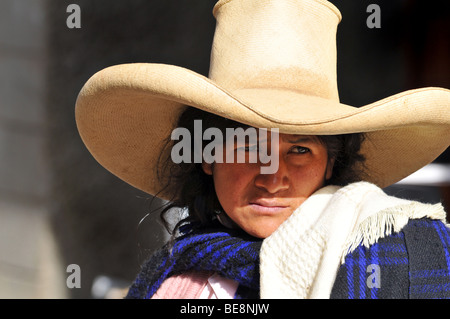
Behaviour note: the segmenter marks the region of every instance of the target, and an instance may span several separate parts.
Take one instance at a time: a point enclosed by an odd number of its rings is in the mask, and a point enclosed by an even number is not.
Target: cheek
[[[215,164],[213,170],[213,175],[215,190],[218,198],[223,208],[227,213],[235,207],[240,204],[241,200],[252,181],[253,174],[251,173],[252,169],[246,166],[250,165],[239,164]]]
[[[292,186],[295,190],[294,193],[299,192],[305,192],[301,195],[307,194],[311,194],[321,187],[325,184],[325,180],[331,178],[331,170],[328,169],[326,161],[320,161],[310,165],[306,166],[300,169],[293,170],[291,175],[291,180]]]

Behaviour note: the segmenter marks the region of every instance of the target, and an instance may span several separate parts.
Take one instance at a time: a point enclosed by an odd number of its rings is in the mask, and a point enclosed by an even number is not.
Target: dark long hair
[[[223,212],[214,188],[213,177],[204,173],[201,163],[195,163],[193,158],[187,163],[174,164],[171,158],[171,150],[174,144],[169,136],[165,143],[164,151],[160,154],[158,175],[164,187],[164,193],[172,194],[172,198],[167,205],[161,212],[161,219],[167,230],[174,235],[180,226],[185,223],[192,222],[199,227],[204,227],[212,224],[216,215]],[[364,158],[360,153],[360,148],[364,138],[362,133],[339,135],[326,135],[318,136],[319,140],[326,146],[328,157],[335,160],[331,179],[327,180],[326,184],[343,186],[362,179],[362,170]],[[203,130],[212,127],[218,128],[224,133],[226,128],[248,128],[249,126],[188,106],[180,117],[176,126],[188,129],[193,140],[194,136],[194,120],[201,120]],[[174,227],[170,220],[168,214],[175,207],[184,214]],[[191,156],[194,157],[194,143],[192,139],[191,144]],[[202,150],[206,146],[203,141]]]

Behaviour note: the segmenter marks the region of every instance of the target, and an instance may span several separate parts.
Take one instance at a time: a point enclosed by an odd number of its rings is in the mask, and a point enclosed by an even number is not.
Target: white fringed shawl
[[[336,274],[346,255],[350,253],[362,243],[366,246],[376,243],[378,239],[399,231],[406,225],[409,219],[416,219],[424,217],[445,221],[445,212],[441,204],[430,205],[389,196],[376,186],[366,182],[358,182],[344,187],[328,186],[319,190],[307,199],[272,235],[263,241],[260,256],[260,298],[329,298]]]

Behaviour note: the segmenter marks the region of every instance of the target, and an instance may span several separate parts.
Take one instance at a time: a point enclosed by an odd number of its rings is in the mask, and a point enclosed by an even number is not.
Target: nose
[[[275,173],[271,174],[258,174],[255,179],[255,186],[264,190],[272,194],[273,194],[289,189],[289,178],[288,169],[286,164],[280,156],[279,161],[278,169]]]

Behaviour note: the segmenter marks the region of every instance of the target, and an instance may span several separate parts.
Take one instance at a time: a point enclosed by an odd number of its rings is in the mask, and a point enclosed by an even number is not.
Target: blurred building
[[[132,62],[155,62],[179,65],[207,75],[210,49],[215,22],[211,12],[216,0],[1,0],[0,5],[0,298],[87,298],[101,296],[104,286],[128,284],[139,270],[140,263],[165,240],[167,234],[157,222],[157,212],[145,217],[162,203],[138,191],[105,171],[90,155],[79,138],[74,121],[74,105],[79,90],[91,75],[109,65]],[[357,106],[364,105],[407,89],[425,86],[450,87],[450,35],[448,1],[381,0],[377,1],[333,0],[344,16],[338,30],[338,77],[341,102]],[[434,202],[447,198],[449,185],[445,183],[421,185],[415,181],[412,185],[397,185],[389,191],[400,196]],[[371,3],[378,3],[381,9],[381,29],[368,29],[366,8]],[[81,288],[68,288],[66,267],[72,264],[80,265],[81,272]],[[68,28],[66,21],[69,15],[66,8],[71,4],[78,4],[81,10],[81,28]],[[443,155],[436,163],[449,165],[448,155]]]
[[[48,202],[50,191],[50,169],[45,150],[48,121],[46,114],[46,79],[48,63],[47,28],[45,0],[5,0],[0,2],[0,298],[40,298],[65,296],[66,292],[62,286],[63,278],[59,274],[59,263],[55,242],[46,218],[48,214]]]
[[[167,238],[167,234],[157,222],[159,201],[134,189],[105,171],[90,155],[80,140],[74,121],[74,105],[79,90],[91,75],[108,65],[131,62],[157,62],[184,65],[202,73],[207,73],[214,21],[211,15],[211,3],[204,1],[148,1],[140,0],[124,1],[92,0],[78,1],[48,0],[5,0],[0,3],[0,256],[0,298],[87,298],[93,296],[93,285],[98,296],[99,286],[105,277],[120,283],[133,280],[145,258]],[[70,264],[79,264],[81,271],[81,288],[67,289],[66,278],[71,274],[65,271]],[[66,21],[70,14],[66,9],[73,2],[81,7],[81,28],[68,28]]]

